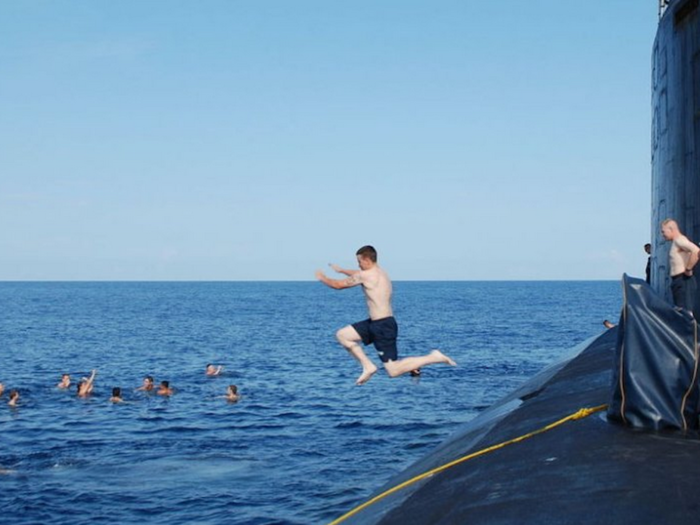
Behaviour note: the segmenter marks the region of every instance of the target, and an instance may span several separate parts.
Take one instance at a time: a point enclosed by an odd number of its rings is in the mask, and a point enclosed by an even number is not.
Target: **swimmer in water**
[[[205,372],[207,376],[218,376],[221,372],[223,370],[223,366],[219,365],[218,367],[212,364],[208,364],[207,363]]]
[[[91,394],[93,390],[95,377],[96,375],[96,370],[92,370],[91,376],[88,378],[84,378],[78,383],[77,388],[77,393],[78,397],[85,398]]]
[[[120,403],[124,401],[121,396],[121,388],[119,387],[114,387],[112,390],[112,396],[111,396],[109,401],[113,403]]]
[[[227,393],[225,397],[230,402],[237,402],[240,398],[237,387],[237,386],[232,384],[227,387]]]
[[[135,389],[138,391],[153,391],[155,387],[154,382],[154,378],[149,375],[144,377],[142,386]]]
[[[71,383],[70,375],[68,374],[62,374],[61,379],[61,381],[55,386],[60,389],[66,389],[70,387]]]
[[[10,391],[8,405],[12,407],[16,407],[18,403],[20,396],[18,390],[14,389]]]
[[[0,396],[1,398],[4,392],[5,387],[4,387],[3,383],[0,383]]]
[[[169,386],[169,381],[163,380],[165,381],[161,381],[159,388],[156,393],[159,395],[165,396],[169,396],[173,394],[174,390]]]

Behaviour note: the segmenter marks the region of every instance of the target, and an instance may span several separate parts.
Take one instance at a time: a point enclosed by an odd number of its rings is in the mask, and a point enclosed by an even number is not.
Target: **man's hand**
[[[318,270],[315,272],[315,276],[317,279],[318,280],[323,282],[326,278],[325,274],[320,270]]]
[[[329,263],[329,267],[335,271],[337,273],[343,273],[343,269],[339,266],[335,264],[331,263]]]

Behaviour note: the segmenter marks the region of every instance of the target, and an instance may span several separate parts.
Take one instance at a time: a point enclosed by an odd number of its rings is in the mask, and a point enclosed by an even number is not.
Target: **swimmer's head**
[[[121,397],[121,388],[119,387],[114,387],[112,390],[112,396],[117,398]]]
[[[232,384],[233,385],[229,385],[228,388],[229,393],[234,395],[237,394],[237,386]]]
[[[161,388],[168,389],[169,387],[169,381],[165,380],[162,380],[160,384]]]

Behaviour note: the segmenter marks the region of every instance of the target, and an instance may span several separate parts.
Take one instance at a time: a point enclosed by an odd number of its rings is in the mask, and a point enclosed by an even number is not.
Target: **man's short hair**
[[[377,252],[374,247],[370,245],[366,245],[357,250],[356,255],[370,260],[376,263],[377,261]]]
[[[650,243],[646,243],[644,246],[644,248],[651,248],[651,244]]]

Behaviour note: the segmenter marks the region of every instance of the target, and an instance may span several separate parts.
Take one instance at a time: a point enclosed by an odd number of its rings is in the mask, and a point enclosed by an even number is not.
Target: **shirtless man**
[[[216,376],[220,375],[223,369],[223,365],[216,366],[212,364],[207,364],[206,367],[205,372],[207,376]]]
[[[236,385],[232,384],[227,387],[226,399],[230,402],[236,402],[238,401],[240,397],[238,393],[238,389]]]
[[[147,392],[153,391],[155,387],[154,382],[154,378],[149,375],[144,377],[143,382],[141,387],[136,388],[137,391],[149,391]]]
[[[112,395],[109,400],[110,402],[115,403],[120,403],[124,401],[122,397],[121,388],[119,387],[113,387],[112,391]]]
[[[92,370],[92,372],[89,378],[84,378],[78,383],[77,388],[77,395],[82,398],[86,398],[92,394],[96,374],[96,370]]]
[[[70,387],[71,383],[70,375],[68,374],[62,374],[61,379],[61,381],[55,386],[60,389],[66,389]]]
[[[15,389],[14,389],[10,391],[8,405],[12,407],[16,407],[18,403],[20,395],[19,396],[19,391]]]
[[[677,222],[671,219],[667,219],[662,222],[661,233],[665,240],[672,242],[669,254],[669,264],[671,279],[671,289],[673,297],[673,301],[676,306],[692,312],[695,305],[695,291],[696,285],[693,275],[693,269],[698,261],[700,248],[685,237],[680,231]]]
[[[164,396],[171,396],[174,392],[174,391],[169,385],[169,381],[165,380],[161,381],[160,385],[156,393],[159,395]]]
[[[378,371],[376,366],[366,355],[359,343],[374,345],[390,377],[396,377],[430,364],[443,363],[455,366],[455,362],[437,349],[426,355],[399,359],[396,343],[398,328],[394,317],[391,303],[392,293],[392,284],[388,275],[377,263],[377,251],[371,246],[364,246],[357,251],[356,255],[360,270],[345,270],[334,264],[329,265],[334,271],[349,276],[345,279],[329,279],[320,269],[316,273],[316,278],[329,287],[340,290],[361,285],[365,296],[369,313],[369,319],[346,326],[336,333],[337,341],[362,365],[362,372],[356,382],[357,386],[365,383]]]

